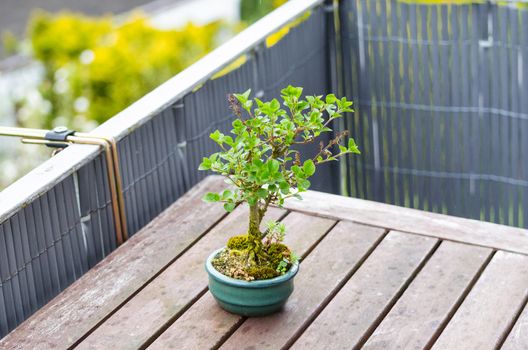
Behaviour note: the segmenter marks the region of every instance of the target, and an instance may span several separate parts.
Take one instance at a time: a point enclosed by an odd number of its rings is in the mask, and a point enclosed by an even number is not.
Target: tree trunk
[[[261,251],[262,247],[262,239],[260,229],[260,225],[261,221],[258,204],[250,206],[249,225],[248,235],[248,239],[252,244],[252,249],[257,257]]]

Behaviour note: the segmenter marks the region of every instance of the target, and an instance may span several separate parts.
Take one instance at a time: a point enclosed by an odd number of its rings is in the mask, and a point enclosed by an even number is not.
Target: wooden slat
[[[433,349],[445,349],[453,350],[460,349],[469,350],[473,349],[478,350],[493,349],[503,340],[521,309],[528,294],[528,257],[516,254],[497,252],[486,269],[434,345]]]
[[[512,350],[523,349],[528,347],[528,306],[525,307],[519,318],[516,322],[513,328],[509,334],[504,344],[501,348],[503,350]]]
[[[389,310],[419,267],[438,241],[432,238],[422,237],[396,232],[390,232],[372,254],[333,299],[329,304],[293,345],[293,349],[319,349],[322,343],[326,349],[352,348],[363,343],[363,339],[380,317]]]
[[[28,348],[32,349],[65,348],[74,344],[152,277],[225,215],[221,205],[204,203],[201,199],[206,192],[219,190],[226,186],[220,177],[209,177],[196,186],[189,192],[143,229],[72,285],[12,332],[0,341],[0,348]]]
[[[230,329],[238,324],[244,318],[223,311],[217,304],[211,294],[208,292],[190,308],[148,348],[152,349],[165,349],[175,345],[177,349],[203,349],[210,348],[217,344]],[[297,213],[291,213],[283,221],[287,227],[287,234],[285,243],[303,258],[310,250],[328,231],[334,225],[333,221]],[[197,319],[201,324],[197,328]]]
[[[370,337],[362,349],[423,349],[429,347],[429,342],[433,340],[455,311],[490,256],[492,251],[488,249],[462,244],[444,241],[438,249],[406,290],[402,296]]]
[[[190,303],[204,292],[207,286],[207,278],[204,268],[205,260],[211,252],[225,245],[230,234],[241,234],[247,231],[248,207],[244,206],[237,209],[213,228],[210,232],[187,251],[154,280],[116,312],[79,345],[78,349],[127,349],[138,348],[145,343],[162,327],[186,307]],[[268,212],[264,221],[277,220],[287,212],[277,208],[272,208]],[[332,223],[329,219],[324,221]]]
[[[370,201],[334,195],[313,191],[303,193],[303,200],[291,199],[286,202],[286,208],[303,212],[339,219],[349,220],[357,222],[396,230],[409,232],[462,242],[505,250],[524,254],[528,254],[528,230],[479,221],[455,217],[406,208]]]
[[[278,349],[287,345],[296,338],[298,332],[302,331],[309,321],[327,301],[332,295],[348,278],[375,246],[383,234],[382,230],[361,226],[348,222],[340,222],[304,261],[295,282],[295,290],[282,312],[265,317],[247,319],[237,331],[222,345],[222,349],[240,349],[250,345],[261,348]]]

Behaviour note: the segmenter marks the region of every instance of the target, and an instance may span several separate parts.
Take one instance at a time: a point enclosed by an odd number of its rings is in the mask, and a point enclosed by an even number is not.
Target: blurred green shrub
[[[225,27],[218,21],[204,26],[190,24],[179,30],[160,30],[151,26],[146,17],[137,13],[123,23],[117,23],[111,18],[92,18],[72,13],[63,13],[56,15],[40,12],[32,17],[29,28],[30,39],[34,56],[44,64],[45,76],[40,88],[40,92],[45,100],[49,101],[48,108],[27,118],[26,124],[48,128],[61,124],[78,129],[84,130],[92,128],[108,119],[207,53],[216,45],[221,29]]]
[[[19,42],[15,35],[10,31],[6,31],[2,32],[2,46],[4,51],[4,55],[6,56],[13,55],[17,53],[19,49]]]
[[[241,0],[240,5],[240,16],[241,20],[247,23],[252,23],[256,21],[265,15],[286,2],[288,0]]]

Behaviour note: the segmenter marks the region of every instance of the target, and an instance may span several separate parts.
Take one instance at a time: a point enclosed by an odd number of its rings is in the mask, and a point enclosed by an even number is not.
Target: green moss
[[[248,236],[246,235],[238,235],[232,237],[228,240],[227,247],[230,249],[239,250],[243,250],[248,248],[249,247],[248,240]]]
[[[279,274],[275,269],[269,266],[252,266],[247,269],[247,271],[248,275],[254,277],[255,280],[269,279],[278,276]]]
[[[267,251],[270,264],[272,266],[276,269],[281,261],[285,258],[289,258],[291,256],[291,252],[287,246],[281,243],[274,243],[272,244],[271,244]]]
[[[281,243],[272,243],[263,247],[263,258],[259,260],[257,264],[251,263],[249,256],[251,251],[251,243],[248,235],[238,235],[230,238],[227,245],[227,249],[223,250],[213,259],[212,264],[218,271],[227,276],[245,281],[270,279],[282,275],[290,268],[291,264],[284,266],[280,269],[278,264],[284,264],[284,260],[289,261],[291,260],[292,253],[288,247]]]

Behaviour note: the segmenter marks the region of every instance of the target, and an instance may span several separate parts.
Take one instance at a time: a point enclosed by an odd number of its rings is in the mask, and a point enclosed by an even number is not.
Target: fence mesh
[[[528,228],[528,161],[526,157],[528,130],[528,99],[523,94],[528,83],[528,11],[517,4],[491,3],[429,5],[392,0],[344,0],[340,9],[344,91],[356,101],[356,114],[346,122],[358,139],[363,155],[347,163],[347,192],[352,196],[432,211]]]

